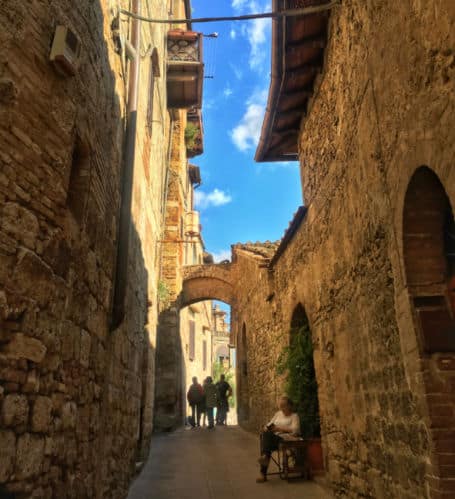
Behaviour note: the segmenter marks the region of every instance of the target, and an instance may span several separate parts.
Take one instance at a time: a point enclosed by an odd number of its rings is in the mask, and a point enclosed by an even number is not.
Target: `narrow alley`
[[[0,0],[0,499],[436,499],[455,498],[455,0]],[[272,453],[278,451],[294,473],[315,479],[286,481],[268,473]],[[214,430],[192,429],[205,421]]]
[[[280,479],[277,475],[271,476],[267,482],[262,484],[254,483],[258,473],[257,459],[258,455],[258,441],[256,436],[236,426],[218,427],[214,431],[181,429],[177,431],[156,436],[149,459],[137,479],[133,483],[127,499],[243,499],[259,497],[263,499],[328,499],[333,497],[324,487],[312,481],[297,480],[288,482]]]

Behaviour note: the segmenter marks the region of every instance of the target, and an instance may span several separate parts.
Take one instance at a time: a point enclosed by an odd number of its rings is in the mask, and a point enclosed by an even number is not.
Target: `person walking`
[[[206,427],[206,418],[207,414],[206,403],[205,388],[207,384],[207,378],[205,378],[203,382],[203,398],[201,404],[202,423],[202,427]]]
[[[197,377],[192,377],[192,384],[189,389],[187,395],[187,399],[190,406],[192,414],[191,415],[190,423],[193,428],[196,426],[200,428],[201,410],[201,405],[204,398],[204,394],[202,386],[198,382]]]
[[[225,425],[227,422],[227,414],[229,410],[229,397],[232,396],[232,389],[228,382],[225,379],[225,375],[221,373],[220,379],[216,385],[218,393],[217,408],[216,425]]]
[[[217,404],[217,388],[213,383],[213,379],[209,376],[206,381],[204,389],[205,400],[206,410],[208,422],[208,429],[214,429],[214,409]]]

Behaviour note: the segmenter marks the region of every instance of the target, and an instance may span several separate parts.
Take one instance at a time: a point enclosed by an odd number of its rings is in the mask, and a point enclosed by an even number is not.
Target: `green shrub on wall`
[[[165,282],[161,280],[158,282],[158,286],[157,293],[160,306],[165,308],[169,305],[170,299],[170,293],[168,288]]]
[[[302,436],[307,438],[320,436],[319,404],[318,403],[318,390],[314,367],[312,338],[308,322],[306,319],[305,323],[297,328],[292,328],[290,334],[290,345],[284,348],[279,358],[277,369],[278,374],[286,376],[286,392],[293,402],[296,410],[300,418]]]
[[[197,140],[200,134],[200,130],[198,126],[190,122],[188,122],[186,127],[185,130],[185,138],[186,146],[189,150],[194,149]]]

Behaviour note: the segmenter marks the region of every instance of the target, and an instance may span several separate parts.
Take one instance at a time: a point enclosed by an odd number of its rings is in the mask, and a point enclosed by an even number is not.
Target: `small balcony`
[[[185,138],[187,154],[188,159],[200,155],[203,153],[203,131],[202,114],[199,109],[191,109],[187,114],[187,125],[185,131]]]
[[[167,102],[168,108],[188,109],[193,108],[200,109],[202,104],[203,71],[204,72],[202,53],[202,33],[192,32],[194,31],[172,30],[168,32],[167,45]]]

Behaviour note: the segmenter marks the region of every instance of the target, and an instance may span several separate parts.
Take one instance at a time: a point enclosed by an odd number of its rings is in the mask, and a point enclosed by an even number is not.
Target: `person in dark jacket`
[[[217,404],[217,393],[218,391],[216,387],[213,383],[213,379],[209,376],[206,381],[205,388],[204,386],[205,401],[208,423],[208,428],[210,429],[214,428],[214,409]]]
[[[196,427],[194,426],[200,427],[201,411],[202,405],[204,398],[204,394],[202,386],[198,382],[197,377],[192,377],[192,384],[189,389],[187,395],[187,399],[189,404],[191,408],[192,415],[190,421],[191,426]]]
[[[227,414],[229,410],[229,397],[232,396],[232,389],[228,382],[225,380],[225,376],[226,375],[222,374],[219,381],[216,385],[218,391],[217,410],[216,425],[223,425],[227,424]]]

